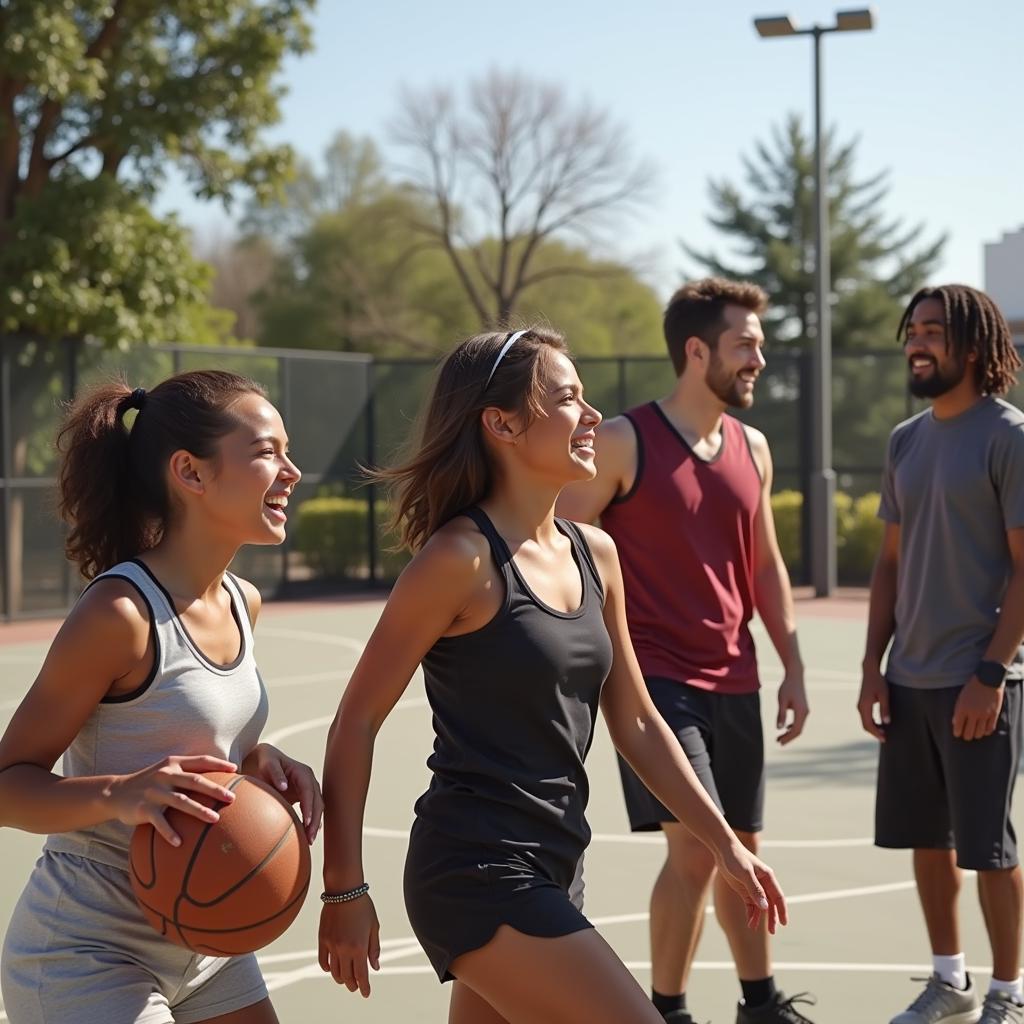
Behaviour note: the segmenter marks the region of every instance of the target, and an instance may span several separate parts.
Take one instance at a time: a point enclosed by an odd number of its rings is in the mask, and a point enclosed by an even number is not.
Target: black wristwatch
[[[978,681],[987,687],[998,688],[1002,686],[1005,680],[1008,670],[1001,662],[989,660],[984,660],[978,663],[974,674]]]

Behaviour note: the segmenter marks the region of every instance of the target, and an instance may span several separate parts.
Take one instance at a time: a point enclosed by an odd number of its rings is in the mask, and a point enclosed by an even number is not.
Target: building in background
[[[1024,226],[1016,231],[1005,233],[1000,241],[984,244],[984,289],[997,303],[1009,322],[1015,341],[1018,345],[1024,345]]]

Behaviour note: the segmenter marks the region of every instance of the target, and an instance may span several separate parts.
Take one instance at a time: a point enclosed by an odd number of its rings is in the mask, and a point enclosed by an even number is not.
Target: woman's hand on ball
[[[205,822],[216,822],[220,817],[215,809],[191,797],[190,792],[223,803],[234,801],[234,794],[206,777],[207,772],[236,772],[236,765],[222,758],[206,755],[185,756],[173,755],[135,773],[116,777],[104,792],[112,800],[116,819],[128,825],[151,824],[162,837],[174,846],[180,845],[180,838],[165,818],[166,811],[172,808]]]
[[[292,759],[271,744],[260,743],[246,756],[242,770],[261,779],[279,792],[291,804],[298,804],[308,843],[312,845],[320,828],[323,812],[323,801],[320,786],[311,767],[302,762]]]
[[[368,965],[379,971],[380,945],[379,924],[372,900],[367,894],[349,902],[326,904],[322,908],[319,933],[319,963],[322,970],[331,974],[335,981],[346,986],[350,992],[360,991],[364,998],[369,996],[371,990]]]

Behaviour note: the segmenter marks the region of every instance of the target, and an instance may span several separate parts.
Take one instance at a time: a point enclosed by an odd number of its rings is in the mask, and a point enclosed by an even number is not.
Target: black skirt
[[[583,901],[582,854],[572,874],[553,871],[536,852],[525,846],[499,845],[487,847],[454,839],[417,818],[411,833],[404,875],[405,904],[412,928],[441,982],[454,980],[449,966],[458,956],[486,945],[503,923],[526,935],[549,938],[563,936],[592,927],[582,912]]]

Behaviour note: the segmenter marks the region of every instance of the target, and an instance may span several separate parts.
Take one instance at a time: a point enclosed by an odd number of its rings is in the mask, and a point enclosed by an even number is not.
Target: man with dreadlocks
[[[896,427],[890,437],[879,515],[886,525],[873,575],[863,678],[858,707],[864,729],[881,741],[876,806],[876,846],[913,850],[914,872],[934,958],[934,971],[918,998],[890,1024],[1024,1022],[1019,967],[1024,886],[1009,812],[1021,749],[1024,616],[1024,413],[1003,400],[1021,364],[1003,316],[989,297],[967,286],[951,285],[919,290],[902,317],[899,334],[907,359],[911,394],[930,400],[930,408]],[[957,901],[963,868],[977,871],[979,896],[993,954],[993,977],[983,1004],[966,969],[959,931]],[[879,665],[892,638],[884,677]]]

